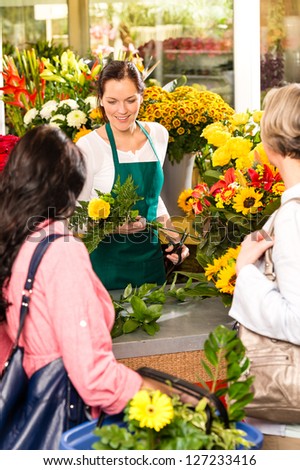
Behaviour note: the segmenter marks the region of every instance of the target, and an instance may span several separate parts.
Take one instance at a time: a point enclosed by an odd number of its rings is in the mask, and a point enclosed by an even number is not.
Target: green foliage
[[[226,400],[229,420],[229,427],[225,425],[215,405],[215,401],[205,397],[200,400],[195,408],[188,404],[183,404],[175,389],[172,395],[172,404],[174,412],[173,418],[157,432],[152,428],[147,426],[141,427],[139,421],[129,418],[130,403],[125,407],[123,423],[121,427],[115,424],[104,426],[96,429],[95,433],[100,439],[92,446],[97,450],[120,450],[125,449],[152,450],[183,450],[216,449],[231,450],[235,449],[240,445],[245,448],[250,447],[251,443],[245,440],[244,432],[236,428],[236,422],[242,420],[244,416],[244,408],[252,399],[253,395],[250,391],[253,377],[244,378],[243,374],[247,369],[249,364],[245,354],[245,348],[237,336],[237,332],[220,325],[210,334],[204,345],[205,358],[202,363],[212,380],[211,390],[205,383],[204,385],[210,392]],[[208,427],[208,415],[206,410],[209,403],[212,418],[210,431]],[[221,388],[217,387],[220,382],[220,376],[224,374],[224,361],[226,365],[226,377],[222,382]],[[132,291],[127,293],[132,296]]]
[[[203,273],[195,273],[175,272],[172,283],[168,286],[165,282],[161,287],[154,283],[152,284],[146,283],[134,288],[129,283],[118,299],[112,299],[115,310],[115,321],[111,334],[113,338],[132,332],[140,328],[148,334],[153,336],[159,330],[159,326],[156,321],[161,317],[163,305],[170,299],[174,299],[179,302],[183,302],[190,298],[198,297],[201,298],[207,298],[220,295],[220,292],[211,283],[211,287],[207,288],[207,283]],[[181,286],[176,285],[178,274],[188,276],[187,282]]]
[[[70,229],[77,233],[83,232],[81,237],[90,254],[105,237],[117,231],[119,226],[131,221],[135,220],[138,215],[138,211],[133,209],[135,204],[142,199],[136,192],[137,188],[134,184],[131,174],[122,185],[119,176],[110,193],[106,193],[96,190],[99,199],[109,204],[110,208],[110,213],[108,217],[95,220],[89,216],[89,206],[91,202],[84,201],[80,201],[69,221],[69,225]]]

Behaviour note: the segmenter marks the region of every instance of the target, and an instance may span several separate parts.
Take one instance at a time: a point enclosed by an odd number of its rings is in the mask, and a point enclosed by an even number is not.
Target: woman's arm
[[[300,298],[299,293],[300,281],[300,210],[296,204],[289,203],[277,217],[275,224],[275,240],[272,255],[275,268],[276,278],[275,282],[268,280],[263,273],[263,259],[256,264],[248,263],[240,267],[236,283],[232,304],[229,315],[252,330],[268,336],[300,344]]]

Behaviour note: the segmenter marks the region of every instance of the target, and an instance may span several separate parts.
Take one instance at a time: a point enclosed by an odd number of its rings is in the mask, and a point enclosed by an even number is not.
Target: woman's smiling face
[[[128,78],[118,80],[110,79],[105,84],[105,89],[102,98],[102,106],[104,107],[106,115],[111,125],[121,131],[129,129],[136,120],[142,100],[142,96],[137,89],[134,82]]]

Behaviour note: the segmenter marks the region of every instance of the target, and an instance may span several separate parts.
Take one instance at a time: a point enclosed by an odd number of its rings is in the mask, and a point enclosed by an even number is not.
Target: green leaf
[[[162,87],[165,91],[172,93],[177,87],[185,85],[187,81],[187,77],[184,75],[182,75],[182,76],[173,80]]]
[[[145,302],[137,296],[135,295],[134,294],[131,298],[130,302],[133,309],[134,315],[138,320],[143,320],[143,317],[146,312],[147,312],[147,306]]]
[[[158,324],[156,323],[146,323],[142,325],[142,329],[149,335],[153,336],[160,328]]]
[[[140,323],[130,318],[128,319],[126,319],[123,326],[123,332],[126,334],[130,333],[134,331],[139,327]]]

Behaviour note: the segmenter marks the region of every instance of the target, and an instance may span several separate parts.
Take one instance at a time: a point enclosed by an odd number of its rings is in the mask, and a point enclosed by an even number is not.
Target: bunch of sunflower
[[[141,106],[138,118],[143,121],[155,121],[161,123],[169,132],[168,158],[172,162],[179,162],[185,153],[196,152],[200,151],[205,144],[206,140],[202,133],[206,126],[217,121],[227,119],[235,112],[218,94],[192,86],[180,86],[176,88],[171,92],[159,86],[152,86],[145,89],[143,102]]]
[[[199,236],[199,243],[197,249],[197,260],[208,274],[208,279],[213,281],[222,293],[233,294],[235,276],[234,263],[228,260],[232,258],[232,249],[238,247],[246,235],[261,228],[272,213],[279,206],[281,195],[285,188],[278,170],[269,162],[260,139],[260,120],[263,112],[234,114],[229,120],[210,124],[203,130],[202,135],[207,141],[200,158],[201,177],[202,183],[195,187],[184,190],[178,198],[178,206],[194,219],[194,227]],[[227,269],[224,269],[227,262]]]

